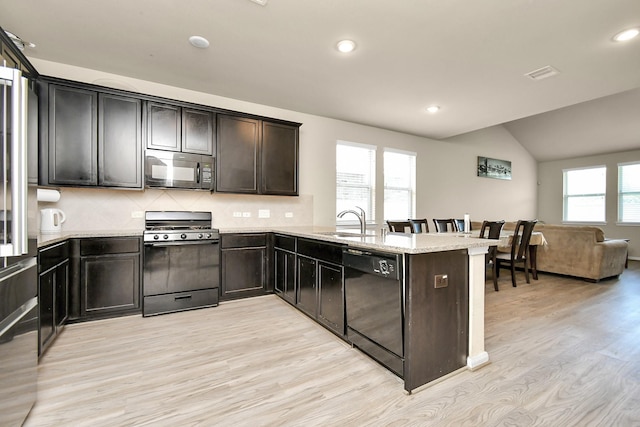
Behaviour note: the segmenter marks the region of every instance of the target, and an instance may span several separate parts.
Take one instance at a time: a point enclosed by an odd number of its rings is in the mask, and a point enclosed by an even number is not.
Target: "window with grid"
[[[384,154],[384,218],[394,220],[404,220],[415,217],[416,168],[416,153],[405,152],[385,149]]]
[[[622,223],[640,223],[640,163],[635,163],[631,164],[618,164],[618,221]]]
[[[352,209],[357,206],[365,210],[367,221],[375,221],[375,211],[376,147],[368,145],[342,141],[338,141],[336,147],[336,215],[343,210]],[[338,224],[351,223],[358,220],[352,215],[347,215],[342,219],[337,219]]]
[[[563,170],[563,220],[567,222],[605,222],[606,171],[606,166],[599,166],[597,167]]]

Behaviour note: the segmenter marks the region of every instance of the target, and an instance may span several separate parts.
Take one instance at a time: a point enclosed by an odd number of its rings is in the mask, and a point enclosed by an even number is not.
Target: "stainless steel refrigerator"
[[[36,197],[37,167],[30,171],[28,165],[37,164],[32,157],[37,155],[37,99],[19,70],[0,66],[0,426],[22,425],[36,399],[37,389],[38,337],[37,258],[37,201]]]

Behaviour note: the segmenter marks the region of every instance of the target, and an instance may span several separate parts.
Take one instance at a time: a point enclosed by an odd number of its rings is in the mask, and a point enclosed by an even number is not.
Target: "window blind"
[[[618,164],[618,221],[624,223],[640,223],[640,163],[632,164]]]

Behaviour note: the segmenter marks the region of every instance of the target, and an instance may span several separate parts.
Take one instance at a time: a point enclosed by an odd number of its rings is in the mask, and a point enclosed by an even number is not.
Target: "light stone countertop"
[[[359,230],[339,230],[329,227],[298,226],[292,227],[236,228],[220,229],[220,234],[243,233],[266,233],[271,232],[341,244],[360,249],[412,254],[438,252],[479,247],[496,246],[497,240],[482,239],[461,233],[426,233],[420,234],[388,233],[384,236],[380,235],[380,230],[372,231],[365,236],[358,235]],[[38,249],[72,238],[118,237],[123,236],[142,236],[143,230],[138,229],[130,230],[101,230],[79,231],[65,231],[55,234],[38,234]],[[351,237],[349,233],[355,233]]]
[[[128,230],[100,230],[78,231],[65,231],[58,233],[38,234],[37,239],[39,249],[68,239],[75,238],[113,237],[123,237],[142,236],[143,230],[139,229],[132,229]]]
[[[482,239],[461,233],[428,233],[418,234],[396,233],[388,233],[382,237],[379,230],[372,230],[365,236],[359,235],[359,230],[339,230],[329,227],[298,226],[296,227],[248,228],[240,229],[220,229],[221,234],[236,233],[249,233],[272,232],[342,244],[352,247],[365,250],[376,250],[397,253],[407,253],[411,254],[437,252],[477,247],[496,246],[497,240]],[[348,233],[355,233],[350,237]]]

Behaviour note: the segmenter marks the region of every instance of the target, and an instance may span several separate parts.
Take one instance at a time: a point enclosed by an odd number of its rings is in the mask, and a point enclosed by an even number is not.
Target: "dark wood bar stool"
[[[505,222],[504,220],[498,221],[488,221],[484,220],[481,228],[479,237],[498,240]],[[497,265],[497,246],[489,246],[486,258],[486,265],[491,265],[492,269],[494,287],[495,291],[499,291],[497,280],[498,276]]]
[[[510,268],[513,287],[516,287],[516,281],[515,268],[516,264],[523,264],[525,274],[526,282],[530,284],[529,273],[531,266],[530,239],[537,220],[526,221],[524,220],[518,220],[514,233],[511,240],[511,249],[509,253],[497,253],[496,257],[497,265],[497,273],[499,278],[499,270],[503,264],[507,264]]]

